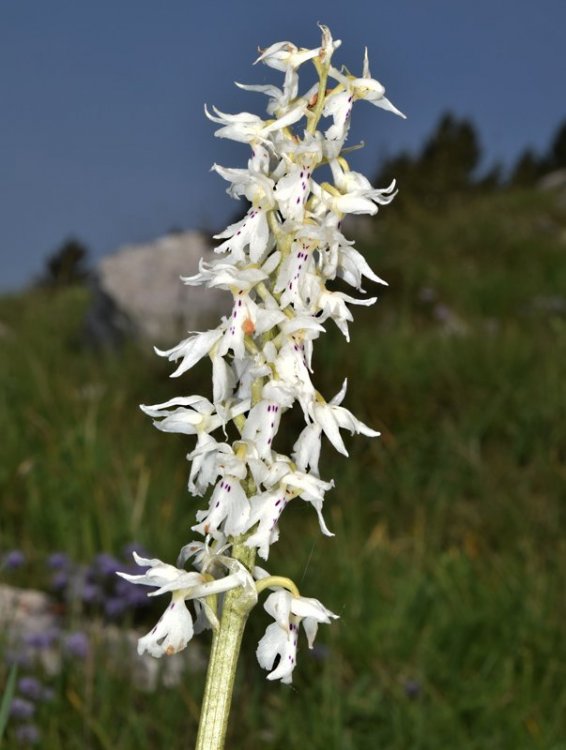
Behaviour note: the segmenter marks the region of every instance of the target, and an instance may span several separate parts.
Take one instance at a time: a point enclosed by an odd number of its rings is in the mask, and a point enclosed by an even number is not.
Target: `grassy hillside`
[[[553,193],[515,192],[480,197],[435,211],[385,209],[357,243],[374,269],[391,283],[374,308],[355,312],[350,345],[329,325],[315,358],[315,382],[326,397],[334,395],[346,375],[350,386],[345,406],[383,433],[381,440],[352,439],[350,461],[327,450],[321,475],[335,478],[337,488],[327,496],[327,521],[337,537],[324,539],[306,503],[289,509],[269,562],[270,572],[295,576],[305,594],[318,597],[342,618],[319,633],[319,648],[312,653],[302,650],[293,688],[267,683],[255,661],[254,648],[268,620],[254,611],[247,634],[232,728],[232,748],[431,749],[566,748],[561,720],[566,712],[563,571],[566,547],[563,539],[566,441],[566,201]],[[18,572],[2,571],[3,580],[31,586],[46,585],[45,557],[61,549],[85,564],[101,551],[116,554],[132,540],[169,561],[188,538],[197,502],[186,494],[188,438],[158,433],[136,407],[182,394],[210,392],[206,363],[177,382],[168,380],[169,369],[150,350],[132,346],[118,355],[102,356],[81,346],[80,321],[88,299],[82,288],[55,293],[36,292],[0,299],[0,415],[3,431],[0,472],[2,505],[1,550],[22,549],[28,561]],[[100,653],[70,665],[55,687],[54,702],[39,709],[44,748],[183,748],[195,730],[203,675],[183,687],[145,696]],[[6,747],[18,746],[12,733]],[[0,684],[8,669],[0,666]]]

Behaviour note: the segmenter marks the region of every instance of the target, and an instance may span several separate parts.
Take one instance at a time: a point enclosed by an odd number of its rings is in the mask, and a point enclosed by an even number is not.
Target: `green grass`
[[[566,318],[536,301],[562,295],[566,289],[566,215],[554,195],[519,192],[473,199],[471,204],[448,207],[442,216],[411,210],[399,220],[392,206],[375,222],[375,233],[359,242],[375,270],[391,282],[376,307],[356,312],[350,346],[329,326],[315,357],[315,382],[329,398],[349,376],[348,408],[383,433],[381,440],[352,439],[350,461],[326,449],[321,476],[336,479],[336,489],[327,496],[326,517],[337,538],[325,539],[305,502],[288,509],[267,568],[294,577],[305,595],[318,597],[342,619],[321,629],[314,655],[302,649],[292,688],[268,683],[253,654],[268,617],[257,609],[246,634],[231,727],[231,747],[418,750],[565,749],[566,682],[564,636],[564,515]],[[0,373],[2,549],[22,548],[32,562],[12,580],[38,586],[44,555],[61,548],[85,562],[102,550],[115,552],[134,538],[156,555],[171,560],[188,538],[196,504],[186,492],[188,438],[160,434],[136,407],[186,393],[207,393],[209,372],[205,364],[179,381],[168,381],[169,368],[147,351],[132,346],[118,356],[103,357],[78,346],[80,318],[87,302],[83,289],[52,294],[37,292],[0,299]],[[179,689],[142,694],[102,652],[85,664],[68,666],[57,684],[55,703],[45,707],[40,718],[44,748],[190,748],[205,676],[198,674]],[[448,307],[457,334],[438,321],[438,303]],[[301,423],[291,414],[289,430]]]

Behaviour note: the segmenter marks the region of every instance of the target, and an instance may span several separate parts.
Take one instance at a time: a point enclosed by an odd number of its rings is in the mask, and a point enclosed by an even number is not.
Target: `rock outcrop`
[[[149,244],[124,246],[115,253],[102,259],[97,267],[93,295],[93,303],[88,313],[86,324],[88,335],[93,342],[103,346],[115,346],[123,338],[133,335],[160,346],[172,345],[188,331],[216,327],[221,315],[230,312],[231,296],[225,291],[184,285],[179,277],[197,274],[200,259],[210,260],[215,257],[210,244],[201,233],[193,231],[167,235]]]

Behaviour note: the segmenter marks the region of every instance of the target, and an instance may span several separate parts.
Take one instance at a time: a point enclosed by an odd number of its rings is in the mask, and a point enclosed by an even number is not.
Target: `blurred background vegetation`
[[[327,445],[321,475],[337,482],[326,502],[326,517],[335,539],[321,537],[315,515],[302,503],[287,510],[267,568],[294,577],[305,595],[318,597],[342,619],[322,630],[314,652],[302,648],[292,688],[267,683],[253,652],[268,618],[257,608],[249,622],[233,711],[230,747],[373,749],[565,749],[566,686],[564,632],[564,500],[566,444],[566,178],[566,124],[560,127],[545,154],[524,153],[504,179],[498,165],[481,172],[481,147],[473,123],[446,114],[417,155],[401,154],[381,165],[374,184],[382,186],[395,176],[402,190],[396,201],[375,220],[351,225],[370,264],[390,284],[374,308],[357,310],[349,346],[330,323],[315,352],[315,379],[320,392],[330,398],[349,377],[348,409],[383,433],[381,440],[351,439],[351,459],[338,458]],[[198,502],[186,493],[188,438],[160,434],[138,410],[138,403],[156,403],[183,393],[210,393],[209,368],[203,363],[180,381],[168,381],[170,367],[134,341],[108,354],[84,345],[82,323],[89,300],[86,247],[70,239],[48,261],[43,278],[25,292],[0,298],[0,412],[3,428],[0,474],[2,505],[1,551],[22,550],[27,562],[16,571],[2,570],[3,582],[32,588],[43,585],[47,555],[62,550],[84,564],[102,552],[116,555],[132,541],[170,562],[188,538]],[[192,745],[205,673],[198,672],[179,687],[144,693],[99,649],[68,665],[54,683],[52,700],[36,710],[44,748],[180,748]],[[299,416],[291,413],[281,445],[289,443],[300,425]],[[5,747],[20,746],[8,725]],[[6,662],[0,666],[0,685],[9,672]]]

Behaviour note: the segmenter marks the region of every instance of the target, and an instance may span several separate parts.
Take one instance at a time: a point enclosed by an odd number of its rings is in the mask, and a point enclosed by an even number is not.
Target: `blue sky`
[[[350,143],[363,139],[367,147],[352,160],[355,168],[373,175],[381,158],[405,148],[416,150],[445,110],[475,121],[483,142],[486,165],[497,159],[509,164],[526,145],[543,150],[566,113],[564,90],[566,7],[564,0],[373,0],[366,2],[220,0],[208,4],[182,0],[100,0],[96,2],[5,0],[0,3],[0,260],[0,289],[16,289],[41,271],[45,257],[71,235],[80,238],[91,248],[93,260],[125,243],[149,240],[173,227],[221,227],[239,208],[225,195],[225,183],[208,169],[214,161],[229,166],[245,166],[247,147],[213,138],[214,125],[202,115],[205,101],[231,113],[246,110],[263,114],[264,97],[235,89],[232,82],[277,82],[282,74],[262,66],[251,66],[258,47],[287,39],[307,48],[319,44],[317,21],[326,23],[343,43],[334,60],[359,73],[364,46],[368,45],[372,72],[386,87],[389,98],[409,116],[406,122],[362,102],[355,108]]]

